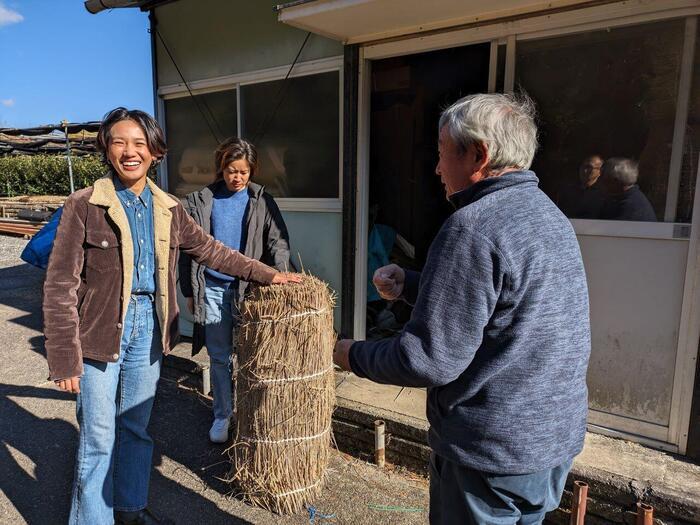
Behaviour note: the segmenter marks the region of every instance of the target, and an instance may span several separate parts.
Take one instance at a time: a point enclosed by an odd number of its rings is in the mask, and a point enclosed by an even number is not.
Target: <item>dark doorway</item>
[[[388,262],[395,262],[404,267],[419,270],[423,267],[430,244],[452,209],[446,200],[442,185],[436,175],[438,121],[442,110],[463,96],[488,90],[490,43],[462,47],[373,61],[371,71],[370,165],[368,278],[370,282],[374,269]],[[409,306],[399,302],[389,305],[379,299],[373,287],[368,282],[367,338],[386,336],[399,329],[410,315]]]

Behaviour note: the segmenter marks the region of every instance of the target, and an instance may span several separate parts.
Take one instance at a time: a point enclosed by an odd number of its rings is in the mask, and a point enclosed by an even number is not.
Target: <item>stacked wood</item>
[[[232,479],[243,498],[253,504],[281,514],[297,513],[319,496],[331,448],[331,418],[335,401],[335,392],[332,353],[336,337],[333,327],[334,298],[327,285],[314,277],[305,275],[302,283],[253,288],[243,304],[237,346],[239,367],[236,386],[237,400],[237,438],[229,452],[232,464]]]
[[[46,223],[44,222],[29,221],[13,219],[0,219],[0,233],[18,235],[30,238],[38,232]]]
[[[0,218],[5,219],[7,218],[14,219],[18,218],[18,215],[24,211],[44,211],[53,212],[62,205],[66,197],[56,196],[20,196],[22,197],[6,198],[0,199]]]

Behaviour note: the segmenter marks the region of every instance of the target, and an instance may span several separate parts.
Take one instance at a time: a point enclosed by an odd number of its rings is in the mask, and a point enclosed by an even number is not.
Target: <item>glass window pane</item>
[[[237,108],[236,89],[180,98],[165,101],[166,128],[168,148],[168,170],[169,192],[181,197],[200,189],[215,180],[214,153],[219,141],[231,136],[237,136]]]
[[[684,28],[683,19],[619,28],[538,40],[517,42],[516,86],[525,90],[537,103],[540,117],[541,147],[532,166],[541,181],[541,186],[570,218],[633,220],[663,220],[665,208],[680,71]],[[616,168],[605,172],[614,174],[597,179],[601,162],[613,158],[629,159],[638,164],[638,171],[629,163],[614,159],[607,165]],[[637,171],[637,184],[633,183]]]
[[[274,197],[315,198],[339,198],[339,77],[338,72],[326,73],[243,86],[241,88],[241,119],[242,135],[255,144],[258,150],[259,166],[255,181],[263,185]]]
[[[696,44],[694,54],[693,76],[689,100],[689,110],[684,142],[677,213],[676,221],[691,223],[692,217],[694,194],[698,172],[698,163],[700,159],[700,24],[696,33]]]

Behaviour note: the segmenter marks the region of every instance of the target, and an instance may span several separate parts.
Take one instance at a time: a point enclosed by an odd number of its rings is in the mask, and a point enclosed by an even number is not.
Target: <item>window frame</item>
[[[190,96],[190,90],[194,96],[235,89],[237,100],[237,131],[240,136],[241,128],[241,87],[285,79],[285,77],[296,78],[332,72],[338,72],[338,105],[339,125],[338,160],[337,176],[338,180],[338,196],[330,198],[313,197],[309,198],[287,197],[274,197],[281,211],[323,212],[336,213],[342,212],[343,122],[343,101],[344,97],[343,64],[343,56],[337,56],[323,59],[296,63],[290,73],[291,64],[260,70],[189,82],[189,92],[184,83],[166,85],[158,88],[158,120],[167,136],[166,121],[166,101]],[[160,179],[163,188],[167,190],[167,159],[162,164]]]

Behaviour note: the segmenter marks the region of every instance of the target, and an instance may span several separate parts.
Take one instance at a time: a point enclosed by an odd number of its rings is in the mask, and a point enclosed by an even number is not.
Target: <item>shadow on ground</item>
[[[0,389],[0,411],[3,423],[0,430],[0,489],[28,524],[65,524],[68,518],[75,453],[78,434],[73,424],[61,419],[50,417],[43,418],[25,409],[18,401],[22,398],[30,398],[61,401],[70,401],[75,396],[47,388],[1,384]],[[226,474],[227,465],[223,463],[206,468],[222,459],[222,447],[214,449],[200,437],[206,437],[208,418],[201,412],[210,412],[207,407],[200,405],[202,410],[190,403],[194,396],[182,396],[166,384],[161,389],[149,430],[156,443],[154,465],[163,465],[163,451],[168,450],[168,457],[183,465],[176,468],[192,477],[191,471],[203,473],[197,485],[199,489],[191,489],[153,469],[151,478],[150,505],[157,515],[171,519],[176,523],[223,523],[244,525],[249,523],[219,509],[215,503],[201,494],[212,489],[225,495],[229,489],[227,484],[215,478]]]

